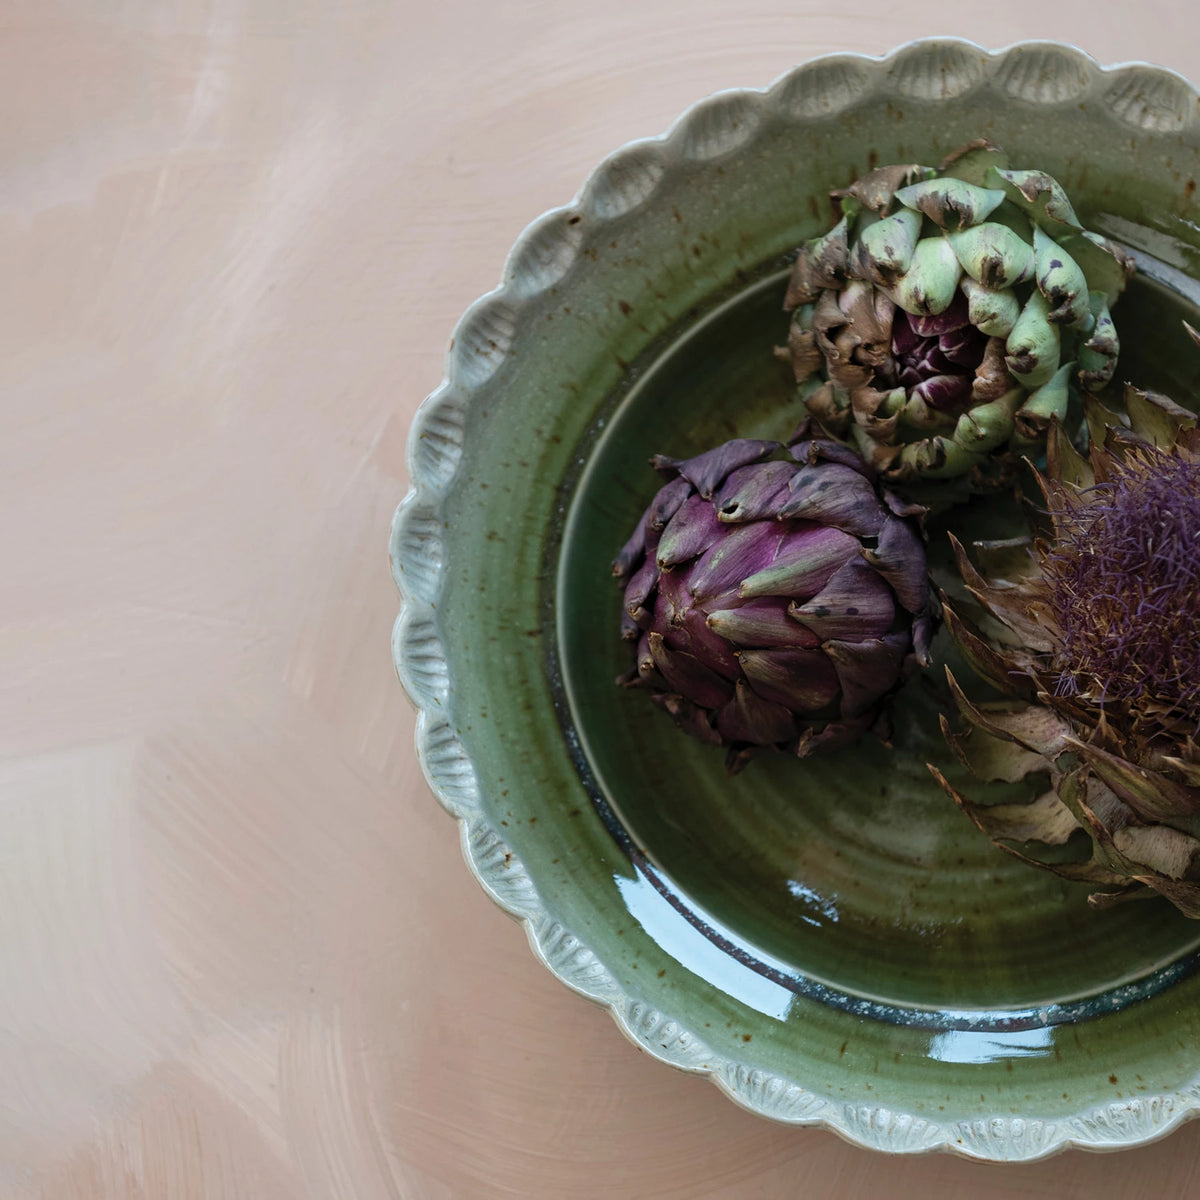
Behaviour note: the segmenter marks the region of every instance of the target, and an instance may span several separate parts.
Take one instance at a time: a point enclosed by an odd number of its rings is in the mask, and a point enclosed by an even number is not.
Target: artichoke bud
[[[1090,294],[1090,306],[1095,322],[1089,338],[1080,349],[1078,355],[1080,385],[1087,390],[1098,390],[1110,381],[1115,371],[1120,349],[1118,334],[1109,310],[1108,302],[1103,292],[1096,291]]]
[[[1062,423],[1066,418],[1069,400],[1069,379],[1075,363],[1067,363],[1060,367],[1048,381],[1031,393],[1015,415],[1015,424],[1018,437],[1027,444],[1039,443],[1045,435],[1053,418]]]
[[[914,484],[917,474],[967,472],[955,488],[936,487],[921,494],[961,495],[1009,487],[1021,450],[1041,451],[1038,438],[1060,406],[1061,379],[1016,419],[1027,394],[1049,385],[1066,361],[1075,360],[1069,389],[1100,387],[1115,373],[1117,338],[1108,309],[1123,288],[1133,262],[1114,244],[1082,228],[1062,186],[1043,171],[1013,171],[1000,148],[979,138],[948,157],[938,170],[906,163],[876,168],[832,196],[842,204],[837,227],[804,247],[789,287],[788,309],[816,301],[814,310],[801,309],[781,358],[790,359],[798,380],[823,379],[834,389],[803,397],[810,413],[832,432],[857,438],[862,453],[887,479]],[[908,442],[924,448],[900,457]]]
[[[1082,325],[1090,316],[1087,281],[1081,268],[1065,250],[1039,227],[1034,226],[1033,237],[1037,285],[1051,306],[1048,319],[1053,322],[1075,327]]]
[[[1008,289],[996,290],[986,287],[967,274],[961,281],[960,287],[968,301],[970,323],[989,336],[1005,338],[1010,334],[1020,312],[1021,305],[1015,293]]]
[[[1050,322],[1048,304],[1044,295],[1035,289],[1023,308],[1006,342],[1007,356],[1006,363],[1011,373],[1026,387],[1036,388],[1047,382],[1059,368],[1061,345],[1059,327]]]
[[[908,271],[896,281],[888,293],[898,306],[913,315],[937,315],[945,311],[953,300],[962,273],[959,261],[945,239],[941,237],[928,237],[917,242]]]
[[[851,265],[855,274],[882,287],[891,287],[910,267],[922,224],[921,214],[909,209],[901,209],[891,216],[875,222],[860,231],[851,254]]]
[[[976,407],[964,413],[959,417],[952,440],[966,449],[978,452],[987,452],[1001,445],[1012,436],[1014,429],[1014,414],[1025,393],[1019,388],[1008,391],[999,399]]]
[[[1065,191],[1055,179],[1046,173],[1034,170],[1017,171],[994,168],[988,171],[987,182],[989,187],[1003,188],[1011,200],[1030,214],[1036,223],[1046,223],[1064,226],[1063,233],[1070,229],[1078,230],[1082,228]]]
[[[1033,278],[1035,271],[1035,258],[1033,248],[1008,226],[995,222],[985,222],[964,230],[945,234],[946,238],[963,270],[975,281],[993,290],[1003,290]]]
[[[957,179],[941,178],[913,184],[896,192],[895,199],[901,204],[930,218],[943,230],[960,230],[986,220],[1005,199],[1004,190],[982,188]]]

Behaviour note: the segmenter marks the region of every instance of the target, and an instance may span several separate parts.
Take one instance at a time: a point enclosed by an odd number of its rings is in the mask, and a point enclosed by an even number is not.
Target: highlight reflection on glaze
[[[764,1015],[784,1020],[795,996],[788,988],[745,965],[726,953],[675,909],[645,875],[639,872],[634,878],[616,874],[615,881],[630,912],[654,941],[675,960],[701,978],[716,982],[733,997]],[[713,921],[710,927],[721,930]]]
[[[929,1040],[928,1057],[949,1063],[986,1063],[1021,1057],[1041,1057],[1052,1051],[1055,1032],[1053,1026],[1012,1032],[953,1030],[937,1034]]]

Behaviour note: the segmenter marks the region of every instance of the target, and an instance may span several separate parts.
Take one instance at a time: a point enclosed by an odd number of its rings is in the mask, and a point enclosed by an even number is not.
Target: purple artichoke
[[[805,756],[819,749],[847,744],[871,728],[885,736],[883,700],[917,662],[927,666],[932,620],[923,541],[913,518],[922,511],[880,488],[874,471],[849,448],[829,440],[813,440],[803,430],[787,449],[778,442],[737,439],[683,462],[657,455],[651,462],[667,478],[613,565],[614,574],[624,587],[623,636],[636,644],[636,666],[618,682],[651,690],[652,698],[687,731],[709,743],[728,745],[730,770],[736,770],[756,751],[770,746]]]

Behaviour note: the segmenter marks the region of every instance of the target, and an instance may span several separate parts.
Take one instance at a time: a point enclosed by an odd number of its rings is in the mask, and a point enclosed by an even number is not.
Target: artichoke
[[[1126,389],[1127,423],[1092,400],[1085,405],[1092,445],[1085,458],[1053,423],[1045,475],[1038,474],[1050,521],[1046,536],[1032,543],[977,543],[978,569],[958,543],[954,545],[963,582],[985,611],[979,624],[945,606],[946,626],[974,672],[1009,696],[1007,701],[973,704],[947,672],[966,730],[955,734],[943,716],[943,730],[956,755],[981,779],[1016,781],[1042,772],[1050,784],[1027,803],[989,807],[958,794],[935,768],[930,769],[963,810],[998,847],[1025,861],[1094,887],[1093,905],[1161,893],[1189,917],[1200,917],[1200,530],[1200,435],[1194,415],[1162,396]]]
[[[685,461],[658,456],[650,461],[667,478],[612,567],[624,590],[623,635],[636,645],[635,665],[618,683],[645,688],[682,728],[707,742],[729,746],[727,765],[734,772],[756,751],[773,746],[805,757],[818,749],[845,745],[869,729],[887,737],[883,701],[916,662],[927,664],[932,621],[923,541],[915,518],[923,511],[880,488],[874,471],[845,445],[810,436],[804,426],[788,448],[775,441],[736,439]]]
[[[1113,375],[1120,345],[1110,312],[1132,269],[1132,260],[1105,239],[1083,228],[1059,182],[1039,171],[1010,170],[1004,153],[988,141],[972,142],[935,169],[906,163],[873,170],[833,196],[841,216],[830,232],[800,247],[783,307],[793,313],[786,350],[807,409],[833,435],[852,438],[861,456],[892,484],[924,479],[962,479],[979,492],[1008,484],[1020,453],[1039,452],[1052,419],[1064,420],[1073,390],[1098,391]]]

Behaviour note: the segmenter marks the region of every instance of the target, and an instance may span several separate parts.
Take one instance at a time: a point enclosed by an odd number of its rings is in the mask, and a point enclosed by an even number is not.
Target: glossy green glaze
[[[1200,372],[1171,353],[1200,239],[1188,216],[1200,159],[1196,93],[1174,77],[1143,67],[1105,74],[1076,51],[1034,43],[994,57],[964,43],[920,43],[881,63],[846,55],[795,71],[768,93],[726,93],[692,111],[664,142],[634,144],[602,167],[573,207],[548,215],[514,251],[503,290],[474,307],[457,331],[446,383],[418,418],[411,450],[415,491],[397,520],[393,552],[407,607],[396,632],[403,680],[423,712],[420,739],[427,772],[443,800],[463,821],[469,861],[496,899],[527,920],[536,949],[569,984],[612,1007],[626,1033],[663,1059],[714,1075],[741,1104],[786,1121],[823,1123],[864,1144],[897,1151],[948,1148],[986,1158],[1031,1158],[1070,1143],[1115,1146],[1155,1136],[1192,1111],[1200,1069],[1200,974],[1188,974],[1200,929],[1158,902],[1092,913],[1081,890],[999,856],[928,779],[927,758],[953,772],[935,717],[947,704],[936,671],[910,682],[899,700],[895,750],[869,744],[821,760],[759,759],[730,781],[720,752],[686,739],[639,694],[612,685],[626,663],[609,563],[657,485],[645,459],[655,451],[682,457],[731,436],[787,436],[799,413],[771,347],[786,336],[780,273],[788,251],[828,221],[827,193],[877,162],[938,159],[981,134],[1006,145],[1016,165],[1047,168],[1068,187],[1085,222],[1169,263],[1165,284],[1140,284],[1115,311],[1127,347],[1120,372],[1144,385],[1196,392]]]
[[[774,273],[690,327],[640,377],[589,453],[564,535],[557,603],[561,664],[573,719],[598,785],[646,855],[721,923],[794,969],[850,991],[895,1003],[956,1007],[1033,1006],[1085,995],[1143,976],[1200,943],[1200,928],[1164,903],[1091,912],[1083,889],[1000,856],[957,811],[925,767],[930,760],[967,790],[980,790],[951,755],[939,730],[938,713],[955,713],[942,670],[947,639],[938,640],[934,668],[910,681],[898,700],[894,751],[871,739],[842,752],[800,761],[778,755],[758,759],[733,779],[724,772],[722,753],[683,738],[642,692],[615,689],[611,681],[628,666],[629,647],[612,637],[619,623],[620,593],[610,580],[609,561],[662,481],[645,465],[648,448],[685,458],[732,434],[785,438],[798,420],[787,370],[771,358],[771,338],[780,334],[783,278]],[[996,801],[1027,799],[1029,784],[991,788]],[[984,501],[954,515],[961,535]],[[930,525],[935,547],[945,549],[944,522]]]

